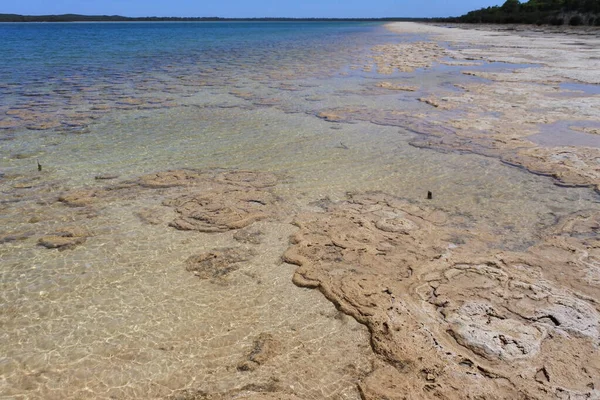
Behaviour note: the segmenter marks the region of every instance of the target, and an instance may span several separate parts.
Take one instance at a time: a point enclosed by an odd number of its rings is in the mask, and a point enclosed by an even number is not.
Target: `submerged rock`
[[[276,355],[279,347],[279,343],[272,334],[266,333],[261,333],[254,341],[252,350],[246,357],[246,359],[240,362],[236,368],[240,371],[252,371],[267,362]]]
[[[34,235],[34,232],[30,231],[26,231],[24,232],[2,233],[0,233],[0,244],[8,243],[25,240]]]
[[[600,334],[599,293],[589,285],[588,298],[570,289],[568,266],[562,259],[573,261],[573,253],[562,253],[564,246],[581,254],[581,269],[586,265],[589,272],[595,264],[585,259],[599,243],[591,233],[598,229],[597,219],[585,213],[564,221],[561,229],[549,232],[540,248],[524,253],[499,253],[488,246],[495,239],[482,231],[473,236],[465,231],[460,219],[434,209],[421,207],[381,193],[368,193],[361,195],[350,195],[346,201],[328,203],[323,212],[300,214],[294,222],[299,228],[283,257],[286,262],[298,265],[293,280],[299,286],[318,289],[340,310],[369,327],[372,348],[385,361],[360,383],[361,396],[366,399],[405,398],[406,393],[416,393],[415,398],[444,398],[448,399],[485,398],[492,392],[496,398],[546,398],[547,390],[539,385],[558,385],[567,393],[591,393],[589,383],[600,379],[600,366],[597,343]],[[545,373],[540,374],[536,365],[543,365]],[[573,284],[573,289],[586,287]]]
[[[40,238],[38,242],[41,246],[51,249],[56,249],[63,250],[72,248],[85,242],[88,237],[91,236],[90,232],[83,228],[79,227],[66,227],[58,230],[51,235]]]
[[[223,232],[229,230],[243,228],[257,221],[273,215],[276,208],[277,200],[274,195],[267,192],[250,189],[251,190],[236,190],[194,195],[185,195],[174,200],[166,201],[164,205],[175,207],[180,216],[168,225],[180,230],[194,230],[204,232]]]
[[[418,87],[399,84],[395,84],[391,82],[380,82],[376,84],[376,87],[382,88],[390,90],[405,91],[413,92],[418,90]]]
[[[94,203],[99,195],[99,192],[96,190],[88,190],[85,189],[81,190],[76,190],[68,192],[60,196],[58,200],[66,205],[73,207],[83,207],[88,206]]]
[[[242,263],[248,261],[258,254],[251,249],[237,248],[221,248],[190,257],[186,262],[186,270],[192,272],[201,279],[221,279],[240,268]]]
[[[205,176],[200,172],[192,170],[175,170],[171,171],[160,172],[153,174],[145,175],[139,178],[137,182],[140,186],[150,188],[166,188],[191,185],[200,184]]]
[[[233,237],[235,240],[242,243],[258,245],[263,242],[264,232],[259,230],[255,230],[250,228],[248,229],[243,229],[236,232]]]

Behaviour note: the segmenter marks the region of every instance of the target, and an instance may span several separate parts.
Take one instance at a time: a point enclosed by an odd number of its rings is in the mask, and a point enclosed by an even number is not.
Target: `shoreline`
[[[415,146],[455,151],[468,151],[499,158],[510,165],[518,165],[534,173],[551,176],[566,185],[600,188],[600,172],[595,161],[599,157],[600,99],[592,93],[586,95],[585,86],[598,87],[598,78],[582,71],[594,71],[600,67],[600,51],[595,58],[589,51],[600,43],[600,38],[585,38],[577,45],[586,48],[584,55],[569,43],[560,43],[562,36],[544,40],[538,36],[539,30],[524,30],[525,36],[504,32],[500,37],[487,30],[477,31],[459,28],[451,29],[421,24],[394,23],[387,25],[388,29],[400,33],[407,32],[433,35],[438,40],[460,45],[471,44],[470,48],[446,51],[440,48],[432,51],[431,58],[443,63],[443,57],[451,57],[457,65],[466,64],[461,73],[482,78],[488,82],[459,87],[463,95],[435,96],[419,99],[439,109],[418,117],[431,122],[430,130],[420,132],[426,138],[412,142]],[[572,126],[583,125],[578,130],[587,134],[589,145],[575,147],[560,143],[560,138],[541,146],[530,140],[542,134],[545,127],[561,121],[572,121]],[[469,71],[469,62],[482,63],[503,62],[522,64],[531,66],[501,73]],[[563,90],[561,84],[579,83],[584,89]],[[552,63],[552,57],[558,51],[565,53],[559,63]],[[460,112],[468,113],[460,120],[448,114]],[[578,133],[566,126],[565,135]],[[440,125],[453,130],[451,135]],[[496,113],[493,117],[485,116],[486,113]],[[557,159],[562,153],[567,159]],[[406,57],[411,57],[409,48]],[[568,144],[568,137],[562,141]]]
[[[378,399],[551,398],[600,397],[600,281],[599,198],[587,189],[559,188],[550,180],[501,164],[511,162],[529,171],[549,171],[566,184],[598,185],[593,167],[581,161],[598,157],[598,149],[540,147],[526,138],[542,132],[537,128],[583,112],[577,132],[589,135],[597,116],[598,95],[562,87],[561,82],[580,73],[568,63],[584,62],[577,51],[560,66],[550,62],[555,41],[540,49],[530,38],[484,35],[405,23],[398,28],[420,39],[378,43],[367,56],[346,66],[356,72],[346,83],[344,74],[323,80],[300,79],[296,71],[271,71],[246,85],[242,80],[220,87],[208,79],[189,91],[218,97],[216,105],[171,105],[158,111],[143,111],[134,97],[123,99],[126,118],[111,114],[89,126],[89,134],[62,137],[54,152],[78,179],[66,180],[67,173],[42,159],[43,171],[21,169],[17,156],[13,174],[0,175],[5,202],[0,203],[9,231],[0,233],[0,252],[7,265],[3,271],[3,317],[9,339],[3,394],[44,398],[156,398],[172,400]],[[116,154],[123,143],[141,156],[125,168]],[[48,129],[40,142],[44,147],[56,141]],[[323,81],[330,85],[329,91],[315,91]],[[533,163],[541,148],[548,156]],[[574,47],[559,43],[559,52]]]

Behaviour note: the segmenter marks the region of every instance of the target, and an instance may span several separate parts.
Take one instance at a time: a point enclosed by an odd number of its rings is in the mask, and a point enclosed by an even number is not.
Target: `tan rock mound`
[[[377,87],[386,89],[391,90],[406,91],[413,92],[418,90],[418,87],[414,86],[403,85],[399,84],[395,84],[391,82],[380,82],[376,84]]]
[[[317,114],[317,117],[325,120],[329,122],[346,122],[347,120],[344,116],[331,111],[322,111]]]
[[[60,196],[58,200],[66,205],[73,207],[83,207],[88,206],[94,203],[101,194],[96,190],[88,190],[84,189],[82,190],[76,190],[68,192]]]
[[[273,194],[260,190],[250,189],[244,190],[216,191],[203,194],[186,195],[172,200],[165,201],[164,205],[175,207],[180,217],[171,222],[170,226],[180,230],[194,230],[204,232],[223,232],[229,230],[243,228],[259,220],[273,216],[276,209],[277,199]]]
[[[91,234],[86,229],[78,227],[66,227],[58,230],[51,235],[45,236],[39,239],[38,243],[46,248],[64,250],[72,248],[80,244],[84,243]]]
[[[317,288],[342,311],[368,327],[371,334],[371,345],[382,361],[359,385],[363,399],[429,399],[433,398],[456,399],[474,398],[497,399],[533,398],[578,398],[594,398],[600,382],[600,354],[597,344],[600,337],[600,305],[596,291],[590,286],[585,295],[573,290],[581,285],[566,282],[575,271],[568,266],[576,252],[579,268],[591,270],[594,265],[588,258],[597,244],[598,215],[583,212],[564,221],[548,233],[547,240],[527,253],[503,253],[490,247],[495,239],[486,235],[471,236],[461,229],[459,219],[440,211],[421,207],[384,194],[351,195],[345,202],[321,204],[324,211],[299,215],[296,220],[299,230],[292,238],[283,260],[299,266],[293,280],[299,286]]]

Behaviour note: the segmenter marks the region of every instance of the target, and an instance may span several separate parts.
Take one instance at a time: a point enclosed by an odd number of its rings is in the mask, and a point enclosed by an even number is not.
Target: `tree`
[[[515,13],[519,12],[519,11],[521,4],[519,0],[506,0],[506,1],[501,7],[502,11],[508,13]]]

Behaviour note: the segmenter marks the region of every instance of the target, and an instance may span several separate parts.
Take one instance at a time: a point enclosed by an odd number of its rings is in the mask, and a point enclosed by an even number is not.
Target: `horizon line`
[[[288,17],[284,16],[272,17],[231,17],[209,16],[160,16],[154,15],[133,17],[129,16],[114,14],[82,14],[72,13],[50,14],[26,14],[4,13],[0,13],[0,16],[6,17],[25,18],[37,18],[64,17],[103,18],[141,19],[201,19],[224,20],[313,20],[317,19],[322,20],[389,20],[393,19],[400,20],[423,20],[443,18],[448,18],[447,16],[429,17],[405,17],[395,16],[373,17]]]

